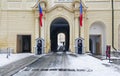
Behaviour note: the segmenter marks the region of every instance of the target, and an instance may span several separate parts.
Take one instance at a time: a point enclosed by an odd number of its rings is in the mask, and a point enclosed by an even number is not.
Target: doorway
[[[57,51],[61,51],[63,49],[65,42],[65,34],[63,33],[59,33],[57,37],[57,39],[58,43],[57,41],[58,46]]]
[[[91,53],[97,55],[101,55],[102,51],[101,50],[101,35],[90,35],[89,44],[89,49]]]
[[[31,51],[31,35],[17,35],[17,53],[30,53]]]
[[[58,35],[62,33],[62,34],[66,35],[64,36],[65,38],[64,47],[65,45],[65,51],[68,51],[69,49],[69,25],[67,21],[63,18],[59,17],[61,18],[56,18],[56,19],[52,21],[50,29],[50,35],[51,47],[51,51],[56,52],[57,52],[58,44],[59,39],[58,41]]]

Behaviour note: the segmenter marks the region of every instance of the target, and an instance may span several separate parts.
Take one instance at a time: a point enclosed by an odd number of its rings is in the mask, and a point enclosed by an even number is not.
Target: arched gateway
[[[69,25],[67,21],[63,18],[59,17],[61,18],[57,18],[52,21],[50,28],[50,37],[51,47],[51,51],[56,52],[57,52],[58,45],[57,41],[58,43],[58,38],[57,38],[59,33],[63,33],[65,36],[65,42],[63,42],[63,43],[65,47],[65,51],[68,51],[69,49],[69,37],[70,39],[69,34]]]

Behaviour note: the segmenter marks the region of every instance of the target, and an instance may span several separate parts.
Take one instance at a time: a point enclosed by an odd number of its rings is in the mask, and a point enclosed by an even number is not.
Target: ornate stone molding
[[[58,4],[56,5],[51,8],[47,10],[46,11],[46,12],[50,12],[56,9],[60,10],[64,9],[70,12],[73,12],[73,9],[69,8],[68,7],[63,5],[64,4]]]
[[[33,6],[33,10],[36,10],[36,7],[37,9],[39,2],[44,10],[45,9],[47,8],[47,0],[38,0],[36,4]]]
[[[76,3],[80,3],[80,0],[75,0],[73,1],[73,5],[74,7]]]
[[[42,1],[39,0],[33,8],[34,11],[38,10],[38,4],[40,3],[42,7],[44,14],[47,13],[48,13],[56,9],[59,11],[66,10],[69,12],[76,14],[75,15],[75,17],[79,17],[79,12],[80,0],[74,0],[72,4],[72,8],[70,8],[62,4],[57,4],[52,7],[48,9],[47,6],[47,0],[40,0]],[[83,9],[84,12],[87,10],[86,7],[82,1]]]
[[[73,4],[74,11],[78,11],[79,9],[80,4],[80,0],[74,0],[72,4]],[[87,8],[85,4],[81,1],[83,8],[84,11],[88,9]]]

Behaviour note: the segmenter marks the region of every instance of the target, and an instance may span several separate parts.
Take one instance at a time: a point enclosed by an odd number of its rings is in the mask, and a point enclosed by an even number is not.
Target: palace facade
[[[0,47],[1,49],[8,48],[12,48],[14,51],[14,53],[30,52],[34,53],[35,52],[36,40],[38,38],[43,38],[45,42],[45,47],[44,45],[45,51],[43,52],[47,53],[53,50],[57,49],[58,45],[61,42],[65,42],[66,51],[67,50],[68,50],[72,52],[75,52],[75,39],[79,38],[80,37],[84,39],[84,52],[90,52],[94,54],[106,55],[105,54],[107,44],[111,46],[111,51],[119,50],[120,48],[120,0],[113,0],[113,9],[112,6],[112,0],[61,0],[0,0]],[[81,28],[79,24],[80,11],[79,9],[81,1],[83,8],[83,24]],[[38,6],[39,2],[41,6],[43,11],[42,23],[42,27],[39,26],[39,11]]]

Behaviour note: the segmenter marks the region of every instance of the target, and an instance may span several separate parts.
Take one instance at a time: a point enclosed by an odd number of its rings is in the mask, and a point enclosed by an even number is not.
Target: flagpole
[[[79,27],[79,38],[80,36],[80,25],[78,25]]]
[[[40,29],[41,31],[40,25],[39,23],[39,39],[40,37],[40,33],[41,35]]]
[[[42,9],[40,5],[40,3],[38,7],[39,7],[39,39],[41,35],[42,22],[42,18],[43,14],[42,13]]]
[[[80,37],[80,24],[78,25],[79,27],[79,39]],[[80,20],[80,15],[79,17],[79,22]],[[81,0],[80,1],[81,3]],[[79,8],[80,10],[80,7]]]
[[[79,38],[80,38],[80,33],[82,32],[80,31],[80,25],[79,25]],[[80,0],[80,3],[81,3],[81,0]],[[79,18],[79,19],[81,19]],[[80,8],[80,7],[79,8]],[[80,21],[80,20],[79,20]]]

